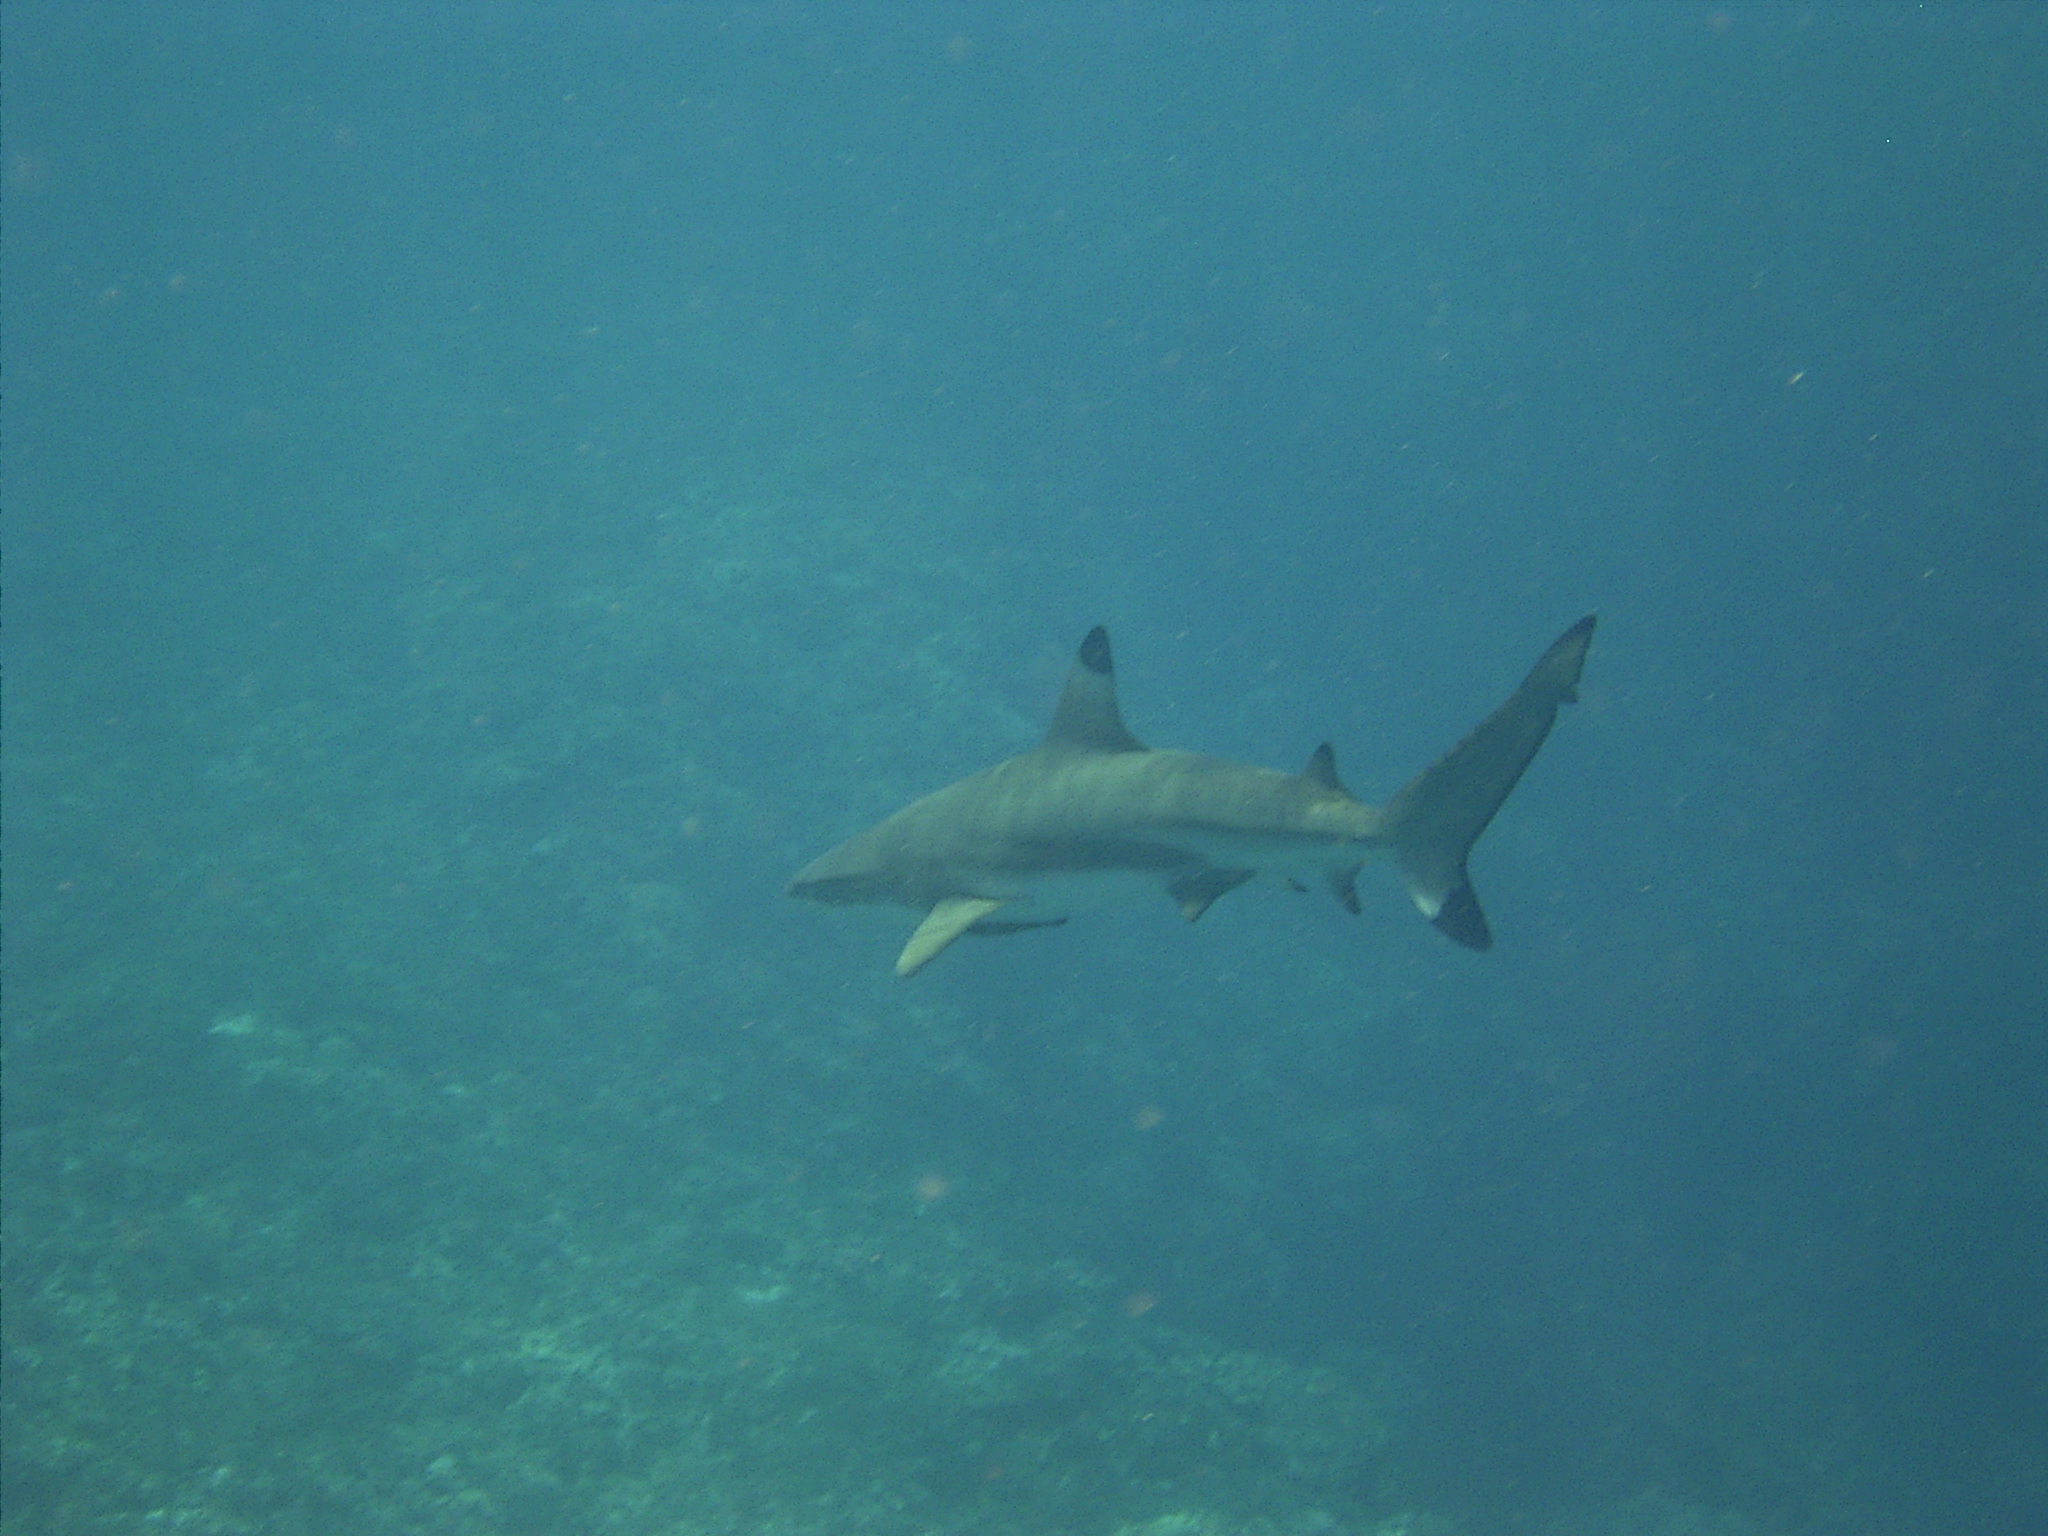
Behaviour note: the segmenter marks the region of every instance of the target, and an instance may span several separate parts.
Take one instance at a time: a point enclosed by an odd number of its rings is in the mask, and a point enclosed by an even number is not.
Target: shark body
[[[1493,939],[1466,872],[1467,854],[1545,740],[1561,705],[1573,700],[1596,620],[1588,615],[1551,645],[1513,694],[1466,737],[1380,808],[1360,802],[1341,785],[1330,745],[1320,745],[1301,774],[1291,774],[1184,751],[1148,749],[1125,728],[1118,706],[1110,644],[1099,626],[1080,645],[1049,731],[1040,745],[924,797],[817,859],[792,878],[788,893],[828,903],[896,903],[927,913],[896,961],[899,976],[913,975],[963,933],[1000,934],[1065,922],[1070,912],[1132,884],[1164,890],[1191,922],[1232,889],[1262,873],[1327,886],[1351,913],[1360,911],[1354,877],[1368,858],[1391,857],[1416,907],[1446,935],[1468,948],[1487,949]]]

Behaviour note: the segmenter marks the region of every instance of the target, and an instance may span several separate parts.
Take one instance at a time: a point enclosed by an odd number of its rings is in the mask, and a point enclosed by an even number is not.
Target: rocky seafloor
[[[1034,727],[972,686],[1031,616],[995,608],[1006,555],[963,565],[934,534],[981,508],[975,487],[808,488],[800,469],[758,486],[708,484],[597,539],[529,510],[363,539],[352,607],[195,620],[186,655],[64,658],[12,688],[9,729],[4,1533],[407,1533],[1080,1533],[1209,1536],[1445,1531],[1405,1496],[1396,1455],[1403,1389],[1358,1357],[1311,1365],[1233,1347],[1177,1323],[1142,1285],[1038,1240],[1030,1206],[1063,1186],[1022,1176],[1035,1116],[976,1054],[986,1031],[952,993],[905,991],[848,947],[748,927],[806,843],[785,808],[805,792],[886,810],[968,719],[996,737]],[[1719,1529],[1680,1505],[1633,1505],[1572,1526],[1632,1533]],[[825,787],[803,743],[830,734],[843,758]]]

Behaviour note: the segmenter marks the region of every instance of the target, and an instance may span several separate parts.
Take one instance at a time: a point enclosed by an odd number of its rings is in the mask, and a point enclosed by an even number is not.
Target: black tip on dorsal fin
[[[1112,753],[1142,751],[1146,748],[1123,726],[1117,704],[1113,660],[1106,629],[1096,625],[1081,644],[1045,740],[1046,745]]]
[[[1345,794],[1349,793],[1338,778],[1333,749],[1328,742],[1324,742],[1316,749],[1302,773],[1302,777],[1325,788]]]

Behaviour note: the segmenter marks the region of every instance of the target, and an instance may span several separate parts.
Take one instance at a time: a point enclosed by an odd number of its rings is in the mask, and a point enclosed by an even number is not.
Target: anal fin
[[[982,898],[955,897],[944,899],[934,905],[907,942],[896,963],[898,977],[909,977],[917,972],[962,933],[1005,904],[999,900]]]

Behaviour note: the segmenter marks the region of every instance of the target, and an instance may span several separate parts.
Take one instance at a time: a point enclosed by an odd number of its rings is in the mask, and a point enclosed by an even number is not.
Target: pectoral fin
[[[901,978],[913,975],[964,932],[1004,904],[1001,900],[978,898],[956,897],[942,900],[933,907],[908,941],[896,963],[896,972]]]

